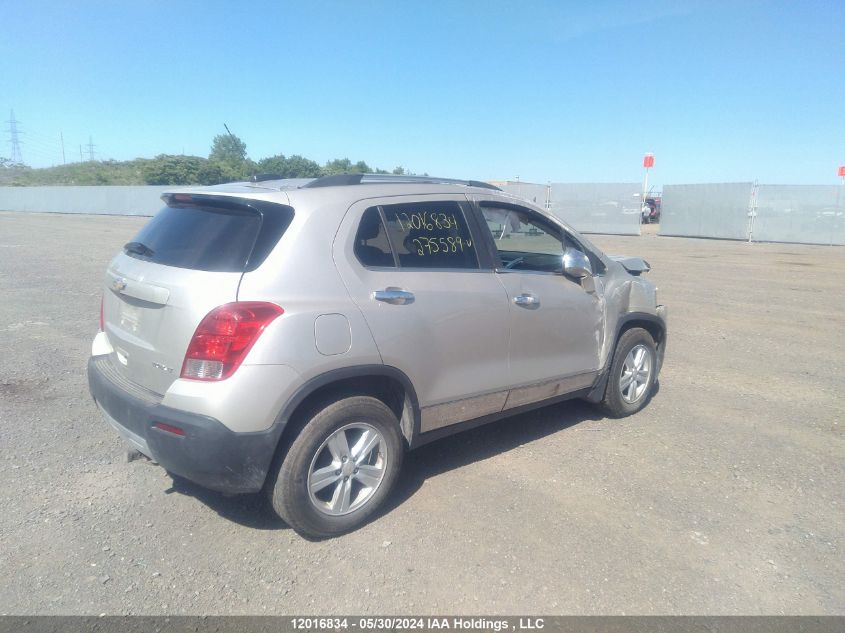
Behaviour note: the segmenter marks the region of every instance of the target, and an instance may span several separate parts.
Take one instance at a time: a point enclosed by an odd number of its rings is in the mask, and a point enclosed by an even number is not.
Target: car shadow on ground
[[[578,400],[571,400],[505,419],[438,440],[406,454],[399,482],[383,508],[371,520],[376,520],[404,503],[414,495],[428,478],[513,450],[518,447],[561,431],[583,422],[599,420],[605,417],[597,406]],[[172,474],[173,483],[167,494],[176,493],[193,497],[215,511],[222,517],[249,528],[262,530],[289,529],[285,522],[278,518],[270,507],[265,494],[227,496],[207,489]]]
[[[588,421],[602,420],[605,416],[597,406],[580,400],[570,400],[511,417],[432,442],[406,454],[400,479],[394,492],[376,518],[388,513],[408,500],[418,491],[427,479],[507,452]]]
[[[222,517],[245,527],[260,530],[266,530],[289,529],[286,523],[275,514],[269,506],[264,493],[235,495],[230,496],[205,488],[171,473],[172,487],[164,492],[168,494],[179,494],[195,498]]]

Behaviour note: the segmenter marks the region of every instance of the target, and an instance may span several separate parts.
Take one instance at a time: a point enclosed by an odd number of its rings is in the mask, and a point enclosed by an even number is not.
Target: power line
[[[26,145],[27,149],[27,160],[31,163],[48,162],[54,166],[57,162],[61,163],[61,146],[60,139],[49,139],[45,140],[30,132],[19,132],[21,143]]]
[[[22,163],[22,156],[20,148],[19,131],[17,126],[19,122],[15,119],[14,111],[12,109],[10,112],[9,126],[6,131],[9,133],[9,140],[11,147],[11,156],[10,158],[12,163]]]
[[[92,138],[89,134],[89,142],[86,146],[88,154],[89,159],[90,161],[94,161],[95,154],[94,150],[95,146],[92,141]]]
[[[33,138],[43,140],[47,142],[54,143],[56,142],[56,136],[52,133],[47,134],[43,134],[35,130],[29,129],[24,134],[28,139]]]
[[[64,139],[61,131],[56,135],[43,135],[31,130],[19,133],[23,144],[27,145],[27,155],[29,160],[37,162],[46,160],[52,165],[67,163],[67,158]]]

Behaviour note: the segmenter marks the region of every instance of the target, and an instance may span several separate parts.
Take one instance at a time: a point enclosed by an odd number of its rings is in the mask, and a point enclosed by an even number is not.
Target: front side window
[[[479,269],[479,264],[475,245],[460,204],[452,201],[423,202],[388,205],[382,207],[390,242],[397,255],[400,268],[441,269]]]
[[[562,273],[562,256],[565,246],[558,230],[538,215],[522,210],[514,208],[490,206],[482,206],[482,213],[495,244],[503,269]]]

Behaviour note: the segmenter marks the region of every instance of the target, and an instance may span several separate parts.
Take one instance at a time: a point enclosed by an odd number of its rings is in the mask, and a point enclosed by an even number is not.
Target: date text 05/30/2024
[[[431,617],[367,617],[361,618],[337,617],[296,617],[291,620],[292,628],[298,630],[346,630],[350,629],[369,630],[446,630],[469,631],[491,631],[496,632],[514,630],[540,630],[544,628],[544,620],[540,618],[499,618]]]

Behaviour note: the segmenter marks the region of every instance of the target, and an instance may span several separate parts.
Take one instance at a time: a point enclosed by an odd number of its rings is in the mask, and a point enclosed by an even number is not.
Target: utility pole
[[[12,109],[10,112],[9,126],[7,130],[9,133],[9,140],[11,147],[11,163],[22,163],[23,161],[20,148],[19,131],[17,126],[18,122],[15,118],[14,112]]]
[[[61,146],[62,150],[63,164],[66,164],[65,149],[63,137],[63,133],[61,131],[60,133],[60,138]]]
[[[837,213],[842,213],[839,209],[841,205],[842,195],[842,191],[845,190],[845,165],[841,165],[838,169],[837,175],[841,178],[841,183],[838,189],[837,194]],[[832,239],[832,232],[831,235],[831,246],[833,242]]]
[[[86,147],[87,147],[88,154],[89,158],[89,161],[94,161],[95,152],[94,151],[95,146],[92,141],[92,138],[89,134],[89,142]]]
[[[84,162],[83,154],[82,150],[82,146],[80,143],[79,148],[80,162]]]

